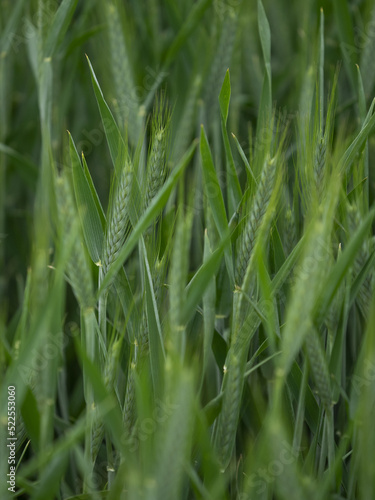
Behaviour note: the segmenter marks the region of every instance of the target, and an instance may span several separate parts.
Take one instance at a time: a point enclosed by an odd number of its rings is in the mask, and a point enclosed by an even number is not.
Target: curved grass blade
[[[94,263],[98,265],[101,259],[103,242],[103,231],[102,222],[98,210],[97,204],[93,196],[92,191],[82,168],[79,156],[76,149],[75,144],[69,132],[69,142],[73,176],[73,180],[75,195],[82,228],[89,253]]]
[[[65,471],[68,466],[70,454],[68,450],[62,450],[59,454],[55,454],[51,459],[41,474],[38,484],[34,492],[31,496],[31,500],[53,500],[56,496],[58,490],[62,479],[64,477]]]
[[[82,153],[82,161],[84,173],[92,195],[92,197],[95,203],[101,222],[103,230],[104,231],[106,224],[106,217],[103,209],[97,192],[94,184],[85,158],[83,152]]]
[[[211,152],[204,129],[203,124],[201,127],[200,146],[200,150],[202,161],[203,172],[206,189],[206,193],[219,234],[221,239],[224,239],[228,229],[228,222],[224,202],[220,185],[217,176],[212,157]],[[228,274],[232,285],[234,284],[234,273],[231,247],[225,250],[225,257]]]
[[[346,248],[327,277],[326,281],[321,293],[317,298],[313,311],[313,316],[316,326],[319,327],[323,320],[339,286],[346,274],[348,270],[353,263],[358,251],[361,247],[363,241],[371,226],[372,221],[375,215],[375,207],[366,216],[356,232],[350,240]]]
[[[221,126],[227,162],[227,180],[228,202],[229,213],[233,215],[241,200],[242,196],[242,192],[236,170],[230,145],[226,125],[228,116],[231,92],[229,68],[226,73],[219,97],[219,101],[221,113]]]
[[[249,162],[236,136],[232,133],[232,136],[235,141],[238,151],[245,165],[246,169],[247,176],[249,181],[251,180],[256,185],[257,185],[257,181]]]
[[[14,160],[14,162],[18,165],[19,169],[19,174],[28,182],[32,185],[36,185],[38,174],[38,167],[31,161],[23,155],[18,152],[5,144],[0,143],[0,152],[5,154]]]
[[[366,278],[369,274],[369,272],[373,269],[375,261],[375,250],[368,258],[360,272],[356,277],[354,281],[351,286],[349,304],[351,308],[354,303],[360,289]]]
[[[146,249],[143,238],[141,236],[141,242],[144,260],[146,274],[145,279],[145,289],[146,299],[147,317],[149,337],[151,372],[154,389],[154,393],[156,397],[161,397],[161,388],[160,375],[162,372],[162,362],[165,358],[165,352],[164,348],[163,337],[156,300],[154,290],[151,272]]]
[[[227,236],[223,239],[218,247],[205,261],[195,274],[186,288],[187,294],[186,300],[184,306],[182,315],[184,319],[184,323],[187,323],[192,316],[207,287],[210,285],[210,280],[215,274],[219,268],[223,253],[230,242],[231,235],[227,233]]]
[[[360,131],[356,137],[352,142],[345,152],[340,161],[340,172],[345,172],[353,161],[357,153],[361,151],[365,145],[368,138],[374,127],[375,123],[375,114],[372,114],[374,108],[375,98],[371,105],[365,121]]]
[[[113,165],[116,172],[118,173],[124,162],[126,155],[126,145],[111,111],[104,98],[103,94],[91,63],[87,55],[86,57],[89,65],[93,87],[103,124]]]
[[[176,57],[181,48],[187,41],[189,36],[194,30],[198,26],[199,22],[207,9],[209,7],[213,0],[200,0],[195,3],[190,11],[189,15],[184,23],[181,28],[176,37],[170,46],[165,57],[165,67],[167,68]]]
[[[18,0],[15,6],[12,7],[12,13],[5,26],[2,30],[1,38],[0,39],[1,57],[5,57],[12,45],[14,36],[16,35],[17,25],[21,17],[23,7],[26,2],[25,0]]]
[[[344,58],[344,64],[347,75],[354,91],[356,91],[356,83],[355,66],[356,61],[354,55],[356,52],[356,45],[354,35],[353,26],[348,5],[348,4],[339,0],[333,0],[334,13],[336,20],[340,41],[340,45]]]
[[[45,45],[45,57],[52,57],[59,45],[59,44],[67,30],[73,16],[79,0],[63,0],[60,5],[56,12],[49,30]]]

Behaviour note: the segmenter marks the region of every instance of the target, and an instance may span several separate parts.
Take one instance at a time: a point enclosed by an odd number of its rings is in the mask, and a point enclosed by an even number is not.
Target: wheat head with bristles
[[[140,106],[139,99],[135,91],[135,87],[132,68],[120,19],[120,13],[117,6],[109,2],[104,6],[109,29],[108,30],[113,76],[117,99],[117,113],[122,126],[127,125],[130,139],[135,145],[141,129],[142,119],[143,119]]]
[[[91,272],[82,243],[82,236],[74,239],[72,244],[71,253],[67,263],[67,274],[74,293],[80,305],[84,310],[94,306],[94,298],[93,285],[91,277]],[[80,236],[78,226],[78,216],[75,207],[68,179],[62,174],[56,180],[55,186],[56,190],[56,198],[62,237],[68,240],[76,230]]]
[[[275,183],[276,175],[276,159],[266,160],[256,193],[252,203],[250,212],[245,223],[237,245],[236,268],[236,283],[241,287],[252,252],[254,248],[256,238],[271,197]]]
[[[103,252],[102,265],[103,273],[106,274],[109,268],[116,258],[120,250],[124,243],[129,226],[129,208],[133,176],[133,169],[130,160],[127,160],[121,173],[119,181],[113,201],[107,226],[105,242]]]
[[[306,352],[318,395],[325,410],[329,411],[332,405],[332,398],[331,381],[326,357],[320,340],[318,336],[318,333],[313,327],[307,335],[305,341],[305,346]]]
[[[314,175],[318,194],[318,198],[321,199],[324,187],[324,180],[326,164],[327,150],[326,144],[326,140],[324,136],[320,135],[317,142],[314,163]]]
[[[169,135],[170,119],[170,115],[162,97],[156,104],[152,124],[152,130],[151,145],[148,157],[146,179],[146,189],[144,197],[144,209],[147,208],[164,183],[167,172],[167,152]]]
[[[363,315],[366,317],[369,311],[374,287],[374,272],[372,268],[367,274],[358,292],[356,299],[358,305]],[[353,278],[357,277],[366,263],[369,257],[371,248],[373,245],[373,240],[366,239],[358,253],[353,266]],[[353,234],[361,222],[361,215],[357,206],[350,206],[348,209],[348,225],[350,234]]]

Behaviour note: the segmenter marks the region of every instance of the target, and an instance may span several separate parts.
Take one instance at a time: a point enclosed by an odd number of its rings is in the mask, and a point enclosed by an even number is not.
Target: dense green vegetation
[[[375,498],[375,413],[374,182],[375,3],[371,0],[344,1],[230,0],[91,0],[1,0],[0,41],[0,214],[1,498],[13,497],[10,471],[15,477],[16,497],[35,499],[205,499],[369,500]],[[15,458],[9,445],[15,405]]]

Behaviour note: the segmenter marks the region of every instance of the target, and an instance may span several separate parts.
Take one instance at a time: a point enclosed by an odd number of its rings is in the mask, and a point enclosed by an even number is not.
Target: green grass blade
[[[102,222],[98,210],[97,204],[95,200],[89,183],[85,175],[73,139],[69,133],[70,153],[73,176],[73,181],[76,200],[82,228],[89,253],[95,265],[99,263],[102,255],[103,237],[103,231]]]
[[[38,173],[38,167],[31,161],[23,155],[13,149],[5,144],[0,143],[0,152],[6,154],[9,158],[13,159],[19,168],[19,173],[26,181],[32,185],[36,184]]]
[[[59,6],[58,10],[57,10],[51,25],[49,31],[46,41],[45,48],[45,57],[52,57],[58,47],[68,28],[75,11],[78,4],[78,0],[63,0]]]
[[[319,418],[319,407],[315,397],[309,385],[307,385],[305,395],[305,420],[310,429],[313,433],[317,433]],[[301,386],[303,382],[303,375],[301,370],[297,362],[293,362],[290,373],[288,377],[287,384],[295,400],[299,401],[301,390]]]
[[[348,4],[344,3],[339,0],[333,0],[334,12],[339,33],[340,43],[344,58],[344,64],[346,72],[353,89],[356,90],[356,84],[355,63],[359,63],[357,54],[352,22]]]
[[[104,98],[102,91],[89,58],[87,56],[87,60],[89,65],[93,87],[103,124],[113,165],[116,172],[124,163],[126,151],[126,145],[111,111]]]
[[[188,16],[174,40],[170,46],[165,57],[165,67],[168,67],[175,58],[178,53],[187,41],[189,36],[196,28],[205,12],[211,4],[213,0],[200,0],[194,4]]]
[[[36,489],[32,495],[30,500],[53,500],[56,496],[62,478],[68,465],[69,455],[69,451],[63,451],[54,455],[41,475],[41,478]]]
[[[154,479],[155,491],[150,491],[146,498],[149,500],[173,500],[181,497],[181,492],[184,476],[184,464],[191,452],[191,436],[193,428],[193,414],[194,388],[192,374],[185,369],[181,369],[179,374],[175,368],[173,377],[178,379],[173,384],[173,393],[167,395],[172,399],[175,409],[163,427],[164,432],[159,434],[159,450]]]
[[[90,188],[91,194],[96,206],[101,222],[103,230],[104,231],[106,224],[106,219],[105,214],[103,209],[97,192],[90,173],[84,154],[82,152],[82,160],[83,168],[86,179],[87,182]]]
[[[224,202],[220,185],[217,176],[212,157],[211,152],[203,126],[201,127],[200,150],[202,161],[203,173],[206,189],[206,194],[211,207],[214,220],[219,233],[220,237],[224,239],[228,229],[228,222]],[[234,283],[234,274],[231,248],[228,248],[225,253],[226,264],[231,283]]]
[[[2,31],[0,42],[0,52],[2,57],[6,56],[13,44],[16,33],[17,26],[21,18],[22,13],[24,5],[27,2],[24,0],[18,0],[15,6],[12,7],[12,11],[11,16],[8,20],[5,27]]]
[[[366,119],[366,99],[364,87],[360,69],[357,64],[357,76],[358,96],[358,100],[359,114],[361,122],[364,122]],[[363,175],[365,184],[365,188],[366,204],[368,207],[369,193],[369,154],[368,139],[365,146],[365,151],[363,161]]]
[[[115,275],[121,268],[124,262],[137,243],[140,237],[143,232],[159,214],[167,202],[172,191],[180,177],[192,158],[196,147],[196,143],[193,143],[179,163],[174,169],[168,179],[158,193],[154,198],[147,209],[139,220],[120,252],[107,273],[100,287],[99,294],[100,295],[110,283]]]
[[[373,268],[374,270],[375,256],[375,250],[368,258],[362,268],[360,272],[356,277],[354,281],[351,286],[349,303],[351,308],[354,303],[358,293],[362,285]]]
[[[271,116],[272,108],[272,87],[271,64],[271,33],[269,23],[261,0],[258,0],[257,6],[258,14],[258,27],[262,50],[265,67],[265,72],[258,115],[259,119],[257,125],[257,138],[262,130],[267,124]]]
[[[27,387],[23,404],[21,408],[21,412],[23,420],[25,424],[27,431],[32,443],[33,448],[38,449],[38,445],[40,438],[40,420],[41,422],[40,414],[35,396],[29,387]]]
[[[231,89],[229,69],[228,69],[226,73],[220,93],[219,97],[219,101],[221,113],[225,125],[227,124],[227,120],[228,118],[230,101],[231,93]]]
[[[361,247],[364,240],[371,226],[375,213],[375,208],[373,208],[367,215],[349,242],[347,246],[326,279],[325,285],[321,294],[314,305],[314,311],[313,316],[315,319],[315,323],[318,328],[323,320],[337,290],[345,276],[348,270],[353,263],[358,251]]]
[[[187,295],[183,311],[183,316],[185,324],[192,316],[203,294],[210,283],[211,278],[213,277],[219,268],[223,253],[230,242],[230,235],[227,235],[220,243],[218,247],[205,261],[192,278],[187,287]]]
[[[163,337],[156,300],[154,290],[149,262],[148,263],[147,253],[143,238],[141,238],[146,274],[145,279],[145,290],[149,338],[150,354],[151,372],[154,389],[154,394],[158,397],[160,397],[161,385],[160,377],[162,372],[162,361],[165,360],[165,354]]]
[[[323,130],[324,103],[324,52],[325,48],[324,43],[324,15],[323,10],[321,7],[320,14],[319,41],[319,99],[320,121],[320,127],[321,133]]]
[[[225,150],[226,153],[227,175],[228,209],[230,214],[233,214],[239,205],[242,197],[242,193],[230,145],[226,126],[229,110],[231,90],[229,72],[229,70],[227,70],[219,97],[219,101],[221,113],[221,127]]]
[[[245,165],[248,178],[248,182],[250,182],[250,180],[255,183],[256,186],[257,182],[256,179],[249,162],[237,138],[233,133],[232,136],[234,139],[239,153]]]
[[[215,276],[213,276],[208,280],[208,284],[202,298],[203,306],[204,337],[203,346],[203,360],[201,384],[202,387],[207,366],[211,349],[215,326],[215,314],[216,292],[216,283]],[[212,254],[212,253],[208,236],[206,229],[205,233],[204,246],[204,264],[208,261]],[[188,292],[186,296],[189,296]]]
[[[371,114],[369,118],[369,114],[373,108],[375,100],[374,100],[362,128],[356,137],[347,149],[342,157],[340,161],[340,171],[345,172],[349,167],[353,161],[355,157],[364,147],[366,142],[374,127],[375,123],[375,114]]]
[[[129,454],[126,451],[126,443],[122,440],[123,430],[121,411],[118,401],[106,388],[102,378],[102,375],[96,364],[91,360],[81,345],[76,342],[76,349],[82,363],[84,371],[93,390],[94,398],[97,406],[101,411],[101,415],[105,425],[111,436],[113,441],[117,448],[123,452],[125,456]]]

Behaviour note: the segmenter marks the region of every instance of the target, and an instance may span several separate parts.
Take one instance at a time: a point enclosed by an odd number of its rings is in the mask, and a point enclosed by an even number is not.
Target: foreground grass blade
[[[375,208],[373,208],[367,215],[351,240],[327,278],[326,283],[323,289],[323,293],[317,298],[317,302],[314,306],[314,312],[313,316],[315,319],[316,325],[319,326],[327,311],[336,292],[348,269],[353,263],[357,253],[360,248],[367,233],[372,223],[375,213]]]
[[[219,267],[225,249],[229,244],[231,235],[227,234],[221,242],[219,246],[205,261],[192,278],[187,287],[187,295],[183,310],[183,314],[184,322],[187,322],[193,314],[202,296],[206,289],[206,287],[210,285],[210,281],[217,271]]]
[[[369,113],[371,113],[366,119],[360,131],[357,136],[351,144],[347,149],[340,161],[340,171],[345,172],[349,167],[353,161],[357,153],[361,152],[365,144],[375,125],[375,114],[371,114],[374,106],[375,100],[374,100],[370,109]]]
[[[160,397],[161,387],[161,381],[162,361],[165,360],[165,353],[163,336],[160,323],[159,315],[156,302],[151,273],[150,266],[147,258],[147,254],[143,239],[141,243],[142,243],[146,274],[145,281],[146,286],[145,286],[147,306],[147,312],[150,352],[151,373],[153,381],[154,393],[157,397]]]
[[[261,0],[258,0],[257,4],[258,18],[258,27],[262,50],[263,58],[265,66],[265,72],[259,109],[259,120],[257,126],[257,138],[263,132],[263,128],[266,127],[272,112],[272,91],[271,68],[271,35],[269,23]]]
[[[99,214],[98,207],[98,203],[93,196],[92,189],[84,173],[78,153],[71,135],[69,133],[70,154],[72,167],[75,195],[82,228],[90,255],[94,263],[98,265],[102,256],[103,238],[103,232],[102,221]]]
[[[221,189],[213,162],[211,152],[203,126],[201,127],[200,146],[200,150],[202,161],[203,173],[205,181],[206,196],[211,207],[216,226],[218,230],[220,237],[224,238],[228,229],[228,222],[223,198]],[[231,248],[228,248],[225,253],[225,258],[229,277],[233,285],[234,282],[234,274]]]
[[[104,98],[102,91],[89,58],[87,57],[88,64],[90,69],[92,82],[96,98],[105,132],[112,160],[113,166],[116,172],[121,168],[125,160],[126,152],[126,146],[113,115]]]
[[[229,72],[228,70],[225,77],[219,97],[219,101],[221,113],[221,125],[223,138],[227,161],[227,185],[228,199],[229,213],[233,214],[239,205],[242,197],[242,192],[236,170],[226,127],[228,116],[231,91]]]

